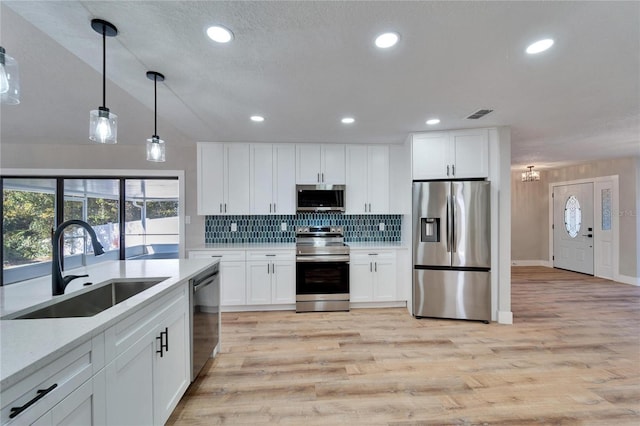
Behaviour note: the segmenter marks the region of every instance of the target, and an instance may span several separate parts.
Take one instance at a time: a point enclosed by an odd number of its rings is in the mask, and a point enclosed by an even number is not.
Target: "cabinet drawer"
[[[92,341],[88,340],[60,357],[48,365],[38,370],[20,382],[6,389],[2,389],[1,424],[31,424],[91,377],[93,373],[92,358]],[[31,405],[13,418],[10,418],[12,407],[23,407],[31,402]],[[38,399],[39,390],[51,390]]]
[[[197,250],[199,251],[191,251],[189,254],[189,258],[218,258],[222,261],[228,262],[229,261],[245,261],[245,250],[239,250],[225,251],[211,250],[203,251]]]
[[[256,261],[261,260],[274,261],[278,261],[295,260],[295,251],[291,250],[261,250],[257,251],[247,251],[247,261]]]
[[[383,260],[394,260],[396,256],[395,250],[360,250],[356,251],[352,250],[350,254],[351,261],[369,261],[374,259]]]
[[[153,326],[153,322],[157,321],[167,310],[172,309],[178,304],[188,304],[188,284],[185,282],[176,289],[142,309],[130,315],[105,331],[105,346],[106,362],[109,363],[146,335]]]

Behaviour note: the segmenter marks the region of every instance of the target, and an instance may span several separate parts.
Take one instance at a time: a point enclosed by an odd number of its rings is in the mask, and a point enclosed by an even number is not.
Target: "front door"
[[[554,240],[553,261],[555,267],[592,275],[594,274],[594,257],[593,188],[593,183],[582,183],[554,187],[553,194],[553,209],[554,225],[553,232]]]

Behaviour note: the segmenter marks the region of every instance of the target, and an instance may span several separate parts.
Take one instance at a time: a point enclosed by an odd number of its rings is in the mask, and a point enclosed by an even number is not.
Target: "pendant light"
[[[0,103],[10,105],[16,105],[20,103],[20,91],[19,82],[18,65],[14,58],[6,54],[5,49],[0,45]]]
[[[165,162],[165,143],[157,134],[157,81],[163,82],[165,78],[163,74],[153,71],[149,71],[146,73],[146,77],[154,81],[154,133],[150,139],[147,139],[146,145],[147,161],[158,162]]]
[[[527,166],[528,170],[524,172],[522,172],[521,177],[521,181],[524,182],[530,182],[539,181],[540,179],[540,173],[537,171],[533,171],[534,166]]]
[[[90,132],[89,139],[93,142],[105,144],[113,144],[117,143],[117,116],[106,107],[106,37],[112,37],[116,36],[118,32],[116,27],[112,24],[106,21],[99,19],[92,19],[91,24],[92,28],[98,33],[102,35],[103,41],[103,82],[102,86],[103,92],[103,104],[96,110],[90,111]]]

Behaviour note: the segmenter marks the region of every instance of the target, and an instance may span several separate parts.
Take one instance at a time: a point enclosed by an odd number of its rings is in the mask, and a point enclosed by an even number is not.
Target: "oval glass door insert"
[[[578,234],[580,230],[581,224],[581,209],[580,204],[577,198],[572,194],[567,200],[565,204],[564,218],[566,231],[571,238],[575,238]]]

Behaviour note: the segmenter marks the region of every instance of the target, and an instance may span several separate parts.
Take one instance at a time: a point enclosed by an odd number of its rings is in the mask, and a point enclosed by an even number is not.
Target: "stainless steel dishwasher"
[[[216,263],[190,280],[190,308],[191,314],[190,318],[191,334],[191,364],[192,368],[191,381],[193,382],[209,358],[215,356],[214,352],[219,342],[220,330],[220,291],[219,264]]]

